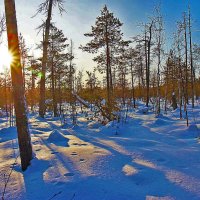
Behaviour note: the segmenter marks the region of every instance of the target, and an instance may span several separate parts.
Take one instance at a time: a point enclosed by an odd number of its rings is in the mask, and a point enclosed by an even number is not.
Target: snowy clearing
[[[15,128],[6,128],[5,120],[1,117],[0,142],[1,153],[0,157],[1,179],[0,186],[2,194],[7,176],[14,165],[5,193],[5,200],[38,200],[42,199],[79,200],[140,200],[144,199],[148,200],[195,199],[200,199],[200,144],[198,143],[199,129],[199,125],[197,122],[187,127],[184,120],[178,120],[176,117],[177,112],[157,117],[152,113],[146,115],[139,112],[132,112],[129,116],[126,124],[117,124],[115,121],[103,127],[100,123],[87,120],[80,114],[78,118],[78,125],[74,127],[67,125],[61,128],[59,119],[48,117],[45,120],[33,115],[30,116],[30,126],[32,137],[32,143],[34,151],[34,158],[31,162],[31,166],[24,172],[21,171],[20,164],[20,159],[15,160],[18,155],[18,147]]]

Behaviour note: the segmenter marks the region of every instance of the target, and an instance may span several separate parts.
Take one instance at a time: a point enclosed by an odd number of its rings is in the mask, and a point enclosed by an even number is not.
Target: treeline
[[[81,50],[95,55],[93,59],[96,63],[95,68],[85,72],[78,70],[80,66],[75,66],[74,61],[74,45],[72,40],[69,40],[53,21],[52,13],[54,12],[54,7],[58,7],[61,13],[65,11],[63,1],[46,1],[40,4],[35,17],[39,14],[43,14],[45,23],[38,26],[38,30],[42,33],[42,40],[40,44],[37,44],[37,50],[41,50],[41,57],[36,58],[33,53],[27,46],[22,34],[19,35],[19,43],[24,86],[27,103],[32,111],[39,105],[39,116],[44,117],[47,108],[53,111],[55,117],[62,113],[62,103],[67,102],[75,106],[76,99],[73,94],[76,93],[84,99],[92,103],[100,104],[102,99],[106,99],[105,111],[108,112],[109,120],[112,120],[114,110],[118,102],[124,104],[129,103],[136,108],[136,99],[140,99],[146,102],[146,106],[149,107],[149,103],[154,104],[156,113],[159,114],[161,109],[161,101],[164,102],[164,109],[167,110],[168,105],[175,101],[174,110],[178,105],[181,110],[186,111],[191,98],[192,108],[200,93],[199,73],[200,46],[193,43],[192,24],[190,8],[184,13],[182,18],[177,23],[176,31],[173,35],[173,41],[170,50],[166,52],[166,45],[169,45],[169,41],[167,41],[162,13],[159,7],[155,8],[152,15],[147,22],[140,24],[141,29],[141,33],[126,40],[121,30],[123,23],[105,6],[104,6],[89,32],[83,34],[91,40],[86,44],[79,45]],[[0,107],[8,113],[13,104],[11,80],[8,70],[0,74]],[[5,30],[2,16],[0,35]],[[103,78],[99,78],[100,73]],[[180,118],[182,114],[180,111]]]
[[[15,1],[11,0],[4,0],[5,16],[0,17],[0,39],[3,33],[7,28],[8,48],[13,55],[10,70],[6,70],[0,74],[0,115],[6,113],[10,118],[10,125],[13,125],[12,116],[16,117],[16,124],[18,135],[19,150],[22,164],[22,170],[26,170],[32,158],[33,158],[30,133],[28,125],[27,106],[34,112],[38,112],[43,119],[47,110],[52,111],[55,117],[63,114],[65,104],[70,105],[73,121],[76,125],[77,101],[86,107],[95,106],[108,121],[115,119],[119,121],[120,117],[116,115],[116,111],[121,111],[129,107],[136,108],[136,99],[142,99],[146,104],[147,111],[153,104],[155,113],[160,115],[162,105],[167,112],[169,102],[175,110],[179,105],[180,111],[180,118],[185,117],[188,123],[187,107],[190,102],[193,108],[195,105],[195,97],[197,100],[200,93],[199,67],[200,53],[200,46],[193,43],[192,24],[190,8],[184,13],[182,19],[178,21],[176,31],[173,36],[173,42],[169,51],[166,51],[166,44],[169,46],[166,36],[163,17],[160,8],[156,7],[152,15],[147,22],[141,24],[141,33],[127,40],[124,36],[121,29],[123,25],[121,21],[110,12],[106,5],[102,9],[94,24],[89,32],[84,34],[91,40],[86,44],[79,45],[81,50],[95,55],[93,59],[96,63],[96,67],[89,71],[84,72],[78,69],[79,66],[75,66],[74,58],[75,58],[73,41],[69,40],[53,21],[53,13],[56,6],[61,14],[65,12],[63,0],[46,0],[40,4],[35,16],[42,14],[44,18],[43,23],[38,26],[38,30],[41,34],[41,42],[37,45],[37,49],[41,51],[41,56],[36,58],[33,51],[28,48],[22,34],[18,34],[15,5]],[[104,77],[99,79],[99,73]]]

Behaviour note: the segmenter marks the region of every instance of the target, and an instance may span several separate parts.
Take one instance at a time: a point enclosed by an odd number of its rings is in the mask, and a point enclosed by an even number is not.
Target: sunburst
[[[11,63],[13,59],[12,55],[11,54],[6,47],[2,46],[4,47],[0,47],[0,71],[2,71],[7,68],[9,68]]]

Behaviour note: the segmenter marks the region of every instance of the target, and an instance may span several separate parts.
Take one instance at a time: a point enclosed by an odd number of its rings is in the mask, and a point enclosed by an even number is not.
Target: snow
[[[182,200],[200,199],[200,144],[198,139],[200,123],[200,110],[198,106],[193,110],[189,108],[190,127],[186,127],[186,119],[178,119],[179,110],[160,115],[156,117],[153,112],[139,112],[145,107],[141,104],[136,111],[129,111],[126,123],[111,122],[104,126],[96,120],[92,121],[85,118],[84,114],[78,114],[77,127],[67,126],[61,126],[59,118],[52,118],[48,116],[44,119],[40,118],[33,114],[29,116],[30,126],[34,156],[31,164],[25,172],[21,172],[17,138],[16,127],[8,127],[5,117],[0,117],[0,187],[1,195],[4,188],[6,178],[8,178],[8,174],[12,171],[6,190],[5,196],[5,200],[30,200],[51,199],[66,200],[66,199],[83,200],[171,200],[175,199]]]
[[[58,144],[64,146],[68,147],[66,146],[68,146],[67,142],[70,140],[67,138],[61,133],[57,130],[53,130],[50,134],[48,138],[48,142]]]

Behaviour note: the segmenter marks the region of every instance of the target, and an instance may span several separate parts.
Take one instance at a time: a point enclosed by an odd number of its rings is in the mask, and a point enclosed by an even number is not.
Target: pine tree
[[[49,40],[49,48],[48,52],[49,62],[49,66],[51,66],[49,70],[50,70],[51,84],[52,91],[53,105],[53,110],[55,118],[57,115],[58,117],[58,112],[57,105],[58,99],[56,96],[56,86],[57,81],[56,76],[58,68],[59,70],[59,65],[61,65],[60,61],[64,58],[65,56],[66,58],[64,50],[65,51],[68,44],[66,43],[67,39],[64,35],[62,31],[62,30],[57,29],[55,26],[51,28]],[[59,83],[59,80],[58,81]]]
[[[101,16],[97,18],[94,26],[92,26],[92,31],[89,33],[83,34],[87,37],[91,37],[93,39],[83,47],[81,45],[81,49],[90,53],[101,53],[93,60],[97,62],[98,66],[102,67],[103,71],[106,71],[106,76],[107,96],[107,100],[108,114],[110,119],[111,119],[112,107],[113,90],[112,73],[112,67],[114,56],[117,52],[117,49],[122,39],[122,34],[120,29],[122,25],[122,24],[118,18],[114,17],[113,13],[111,13],[108,9],[106,5],[105,5],[102,10],[101,12]]]

